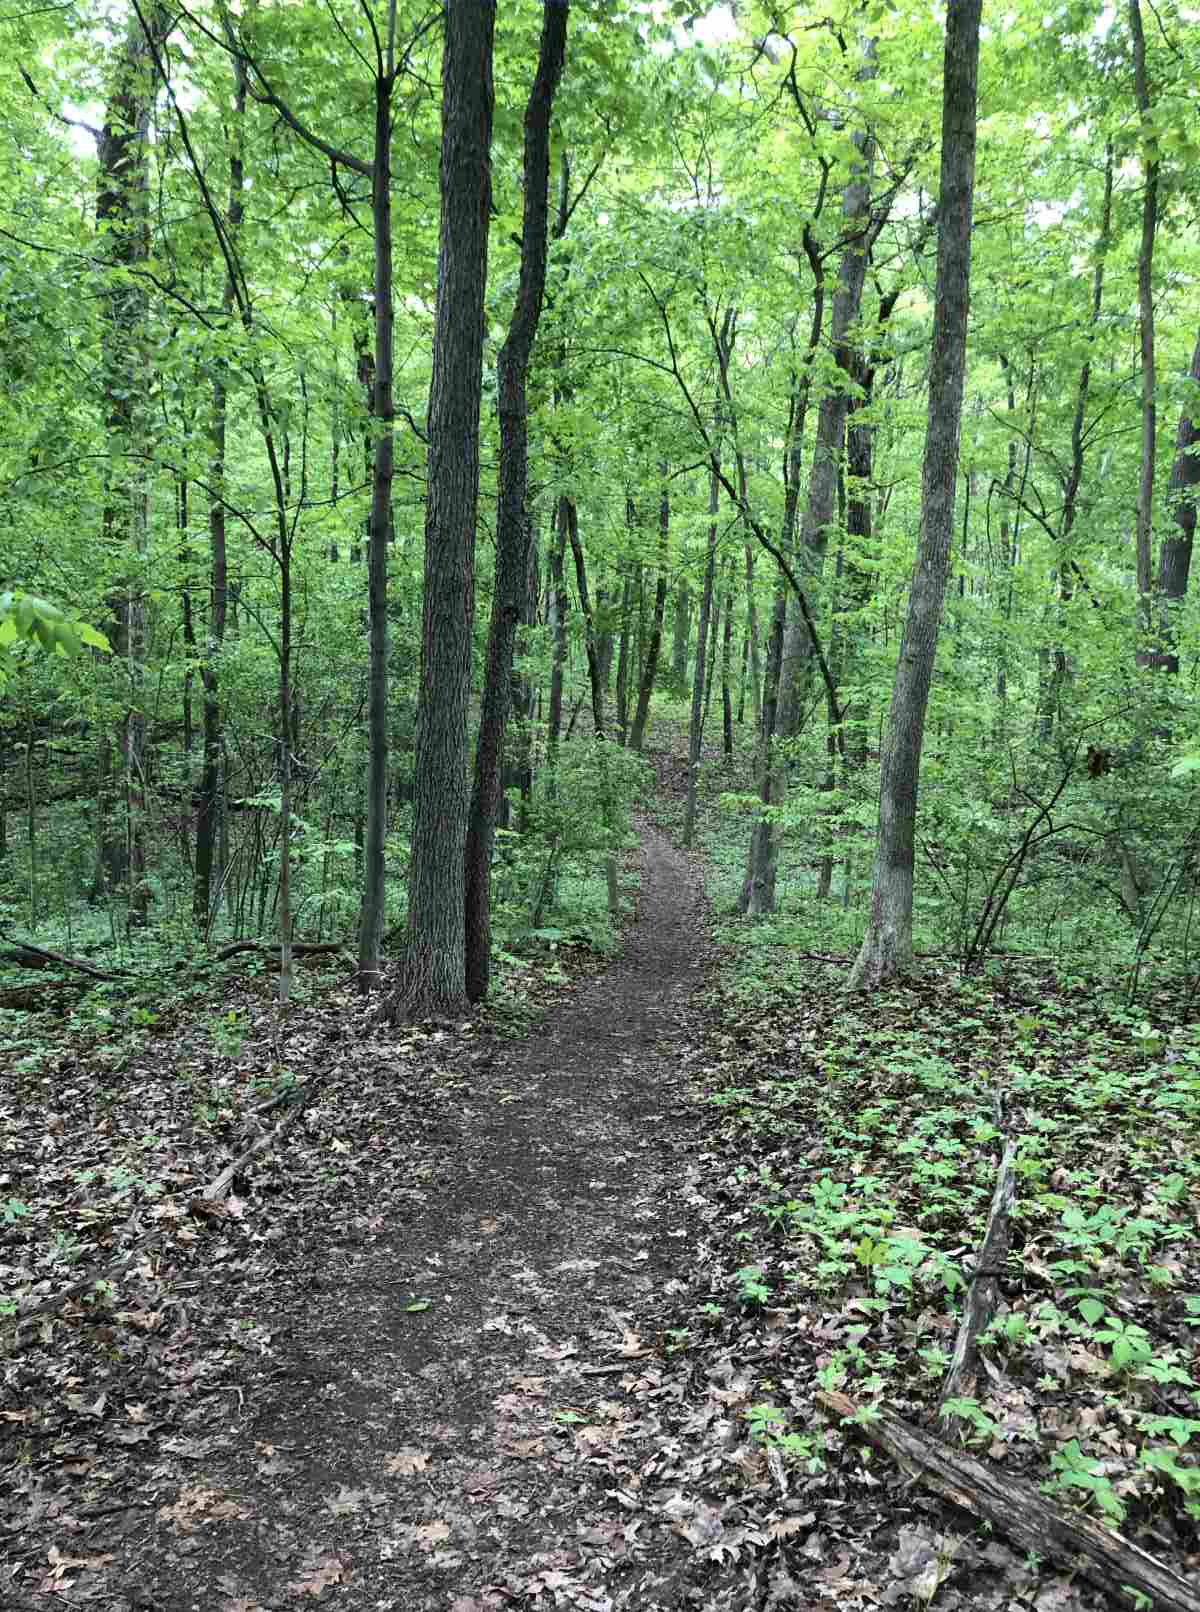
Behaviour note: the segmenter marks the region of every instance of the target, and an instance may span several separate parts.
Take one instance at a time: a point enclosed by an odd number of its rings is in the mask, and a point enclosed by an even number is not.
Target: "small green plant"
[[[787,1430],[785,1411],[768,1401],[748,1407],[745,1413],[751,1437],[756,1442],[779,1452],[790,1459],[803,1463],[811,1474],[825,1469],[820,1441],[810,1436]]]
[[[941,1408],[944,1414],[955,1417],[968,1424],[973,1431],[968,1435],[973,1440],[991,1440],[999,1431],[999,1424],[983,1410],[976,1399],[965,1397],[945,1400]]]
[[[231,1008],[211,1020],[208,1028],[211,1040],[218,1053],[224,1057],[235,1058],[239,1055],[247,1032],[245,1014],[240,1010]]]
[[[745,1305],[766,1305],[770,1300],[771,1292],[761,1267],[754,1265],[748,1265],[735,1272],[735,1280],[738,1284],[737,1299]]]
[[[1080,1490],[1094,1501],[1105,1516],[1118,1524],[1125,1518],[1126,1508],[1114,1489],[1104,1469],[1104,1464],[1085,1455],[1076,1439],[1072,1439],[1051,1455],[1051,1465],[1057,1476],[1046,1486],[1051,1490]]]

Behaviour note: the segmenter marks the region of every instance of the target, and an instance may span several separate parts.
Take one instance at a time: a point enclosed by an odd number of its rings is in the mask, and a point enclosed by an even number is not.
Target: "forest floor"
[[[819,960],[749,1002],[712,940],[700,862],[643,822],[638,902],[618,960],[556,983],[533,1028],[501,1017],[397,1032],[374,1029],[358,998],[325,989],[289,1022],[284,1061],[314,1092],[289,1139],[248,1166],[225,1205],[208,1209],[191,1194],[235,1148],[228,1131],[268,1061],[264,1036],[215,1057],[187,1004],[130,1034],[57,1044],[4,1093],[5,1290],[40,1296],[147,1224],[156,1236],[96,1303],[77,1300],[0,1333],[0,1604],[9,1612],[78,1603],[105,1612],[263,1612],[316,1603],[335,1612],[430,1612],[844,1609],[925,1601],[974,1612],[1018,1606],[1065,1612],[1110,1604],[1075,1576],[1029,1558],[918,1488],[814,1411],[817,1380],[871,1395],[907,1374],[903,1413],[927,1415],[954,1330],[939,1279],[970,1249],[995,1150],[983,1134],[969,1212],[951,1206],[946,1181],[973,1173],[952,1152],[924,1185],[911,1146],[895,1145],[900,1174],[942,1217],[907,1235],[900,1214],[868,1213],[886,1169],[865,1154],[888,1145],[888,1105],[918,1109],[917,1152],[927,1159],[973,1115],[951,1113],[946,1061],[885,1055],[871,1038],[946,1019],[947,1005],[910,987],[856,1018]],[[1022,1464],[1054,1430],[1061,1448],[1108,1437],[1110,1490],[1145,1499],[1146,1474],[1123,1483],[1122,1446],[1139,1408],[1127,1367],[1071,1338],[1062,1311],[1025,1370],[997,1371],[981,1418],[988,1457]],[[1195,1283],[1195,1183],[1179,1146],[1180,1181],[1155,1207],[1172,1254],[1155,1267],[1173,1291]],[[1196,1530],[1176,1505],[1149,1512],[1143,1542],[1192,1582],[1200,1572]],[[1194,1370],[1194,1315],[1176,1291],[1154,1359]],[[800,1211],[801,1180],[813,1189],[815,1242],[763,1241]],[[1110,1262],[1108,1276],[1133,1349],[1148,1310]],[[1032,1235],[1023,1255],[1034,1284],[1064,1280]],[[1096,1211],[1088,1238],[1116,1246],[1122,1220]],[[1147,1403],[1183,1423],[1168,1373]],[[226,1036],[257,1021],[230,996]],[[983,1047],[961,1002],[952,1031]],[[1015,1034],[1035,1036],[1014,998]],[[1128,1078],[1145,1089],[1142,1055]]]

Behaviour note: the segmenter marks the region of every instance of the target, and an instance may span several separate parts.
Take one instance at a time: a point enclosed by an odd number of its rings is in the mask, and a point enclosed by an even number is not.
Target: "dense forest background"
[[[116,1607],[424,1607],[838,1608],[933,1600],[946,1608],[1155,1606],[1200,1612],[1200,1035],[1196,1007],[1198,617],[1189,579],[1200,475],[1199,12],[1177,0],[696,2],[688,0],[3,1],[0,47],[0,1576],[14,1608],[68,1592]]]
[[[870,904],[882,751],[919,531],[934,318],[945,17],[924,4],[651,4],[501,5],[474,121],[443,86],[473,48],[425,4],[168,6],[10,5],[0,23],[0,411],[5,631],[0,897],[10,932],[85,955],[280,938],[306,944],[350,941],[366,984],[398,953],[432,947],[422,1000],[484,994],[489,957],[571,932],[603,941],[620,899],[613,857],[625,841],[650,713],[677,701],[691,736],[684,842],[694,836],[698,798],[723,815],[741,910],[857,944]],[[1184,5],[1014,4],[983,14],[967,354],[945,608],[927,714],[916,847],[916,943],[977,963],[995,946],[1177,968],[1189,962],[1196,826],[1185,756],[1194,736],[1195,610],[1189,596],[1200,384],[1196,266],[1196,16]],[[452,352],[476,298],[482,298],[482,354]],[[482,366],[477,469],[468,377]],[[466,901],[457,934],[434,933]]]

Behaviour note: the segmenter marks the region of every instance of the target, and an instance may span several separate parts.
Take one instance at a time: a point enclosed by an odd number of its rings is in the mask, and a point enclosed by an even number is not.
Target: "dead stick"
[[[979,1337],[990,1323],[999,1297],[999,1281],[1008,1253],[1011,1211],[1015,1198],[1015,1164],[1017,1144],[1014,1138],[1005,1145],[986,1227],[968,1289],[951,1363],[943,1385],[938,1419],[943,1432],[948,1432],[954,1420],[945,1408],[948,1401],[975,1395],[980,1364]]]
[[[1181,1576],[1120,1535],[1083,1516],[1063,1511],[1027,1482],[1009,1476],[917,1430],[897,1417],[876,1412],[871,1420],[855,1421],[855,1430],[940,1496],[987,1522],[1028,1551],[1075,1569],[1109,1594],[1136,1605],[1136,1595],[1152,1597],[1155,1612],[1200,1612],[1200,1593]],[[858,1418],[860,1409],[844,1394],[818,1391],[816,1402],[841,1420]]]

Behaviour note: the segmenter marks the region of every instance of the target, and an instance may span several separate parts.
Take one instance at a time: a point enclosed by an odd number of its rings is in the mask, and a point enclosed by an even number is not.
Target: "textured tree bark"
[[[158,86],[155,56],[169,25],[165,7],[155,4],[146,15],[135,15],[113,56],[110,94],[97,144],[96,220],[102,254],[111,271],[103,290],[102,407],[113,469],[108,473],[102,519],[104,548],[125,555],[129,570],[115,601],[114,651],[127,677],[126,709],[117,734],[123,777],[127,924],[144,925],[149,905],[145,856],[145,717],[142,688],[145,647],[144,568],[147,556],[148,488],[140,449],[148,431],[146,370],[149,364],[145,334],[146,296],[141,282],[129,272],[148,257],[147,158],[151,112]]]
[[[653,616],[647,642],[634,718],[630,733],[629,748],[637,753],[641,753],[649,712],[650,699],[654,686],[661,645],[668,585],[667,576],[667,563],[670,517],[670,503],[665,481],[660,500],[658,570]],[[665,479],[666,469],[663,465],[663,474]]]
[[[1156,408],[1155,317],[1153,294],[1153,266],[1157,216],[1159,169],[1158,151],[1146,71],[1145,44],[1139,0],[1129,0],[1128,12],[1133,47],[1135,95],[1143,143],[1144,184],[1140,241],[1137,267],[1142,400],[1141,405],[1141,453],[1136,509],[1136,571],[1142,629],[1149,627],[1148,601],[1152,583],[1153,504],[1157,423]]]
[[[553,538],[549,560],[548,593],[548,620],[551,642],[551,676],[548,706],[547,737],[547,762],[552,776],[562,732],[563,694],[567,648],[567,633],[566,622],[568,598],[564,580],[564,562],[566,542],[566,518],[564,501],[561,497],[556,503]]]
[[[814,1398],[823,1409],[846,1422],[853,1420],[856,1433],[891,1456],[907,1472],[936,1493],[984,1521],[1029,1553],[1071,1569],[1126,1605],[1151,1605],[1159,1612],[1200,1612],[1200,1592],[1135,1544],[1092,1518],[1059,1508],[1029,1483],[928,1436],[897,1417],[877,1411],[870,1420],[860,1415],[860,1408],[843,1393],[819,1391]]]
[[[389,0],[386,54],[374,81],[375,119],[371,169],[374,270],[374,388],[371,411],[374,419],[372,494],[368,528],[368,614],[369,654],[367,696],[368,762],[365,805],[364,880],[359,929],[358,976],[360,987],[369,988],[378,982],[385,903],[385,847],[387,822],[388,736],[387,686],[388,677],[387,556],[391,538],[391,505],[394,462],[393,335],[394,331],[391,183],[392,95],[395,82],[396,2]]]
[[[428,416],[428,458],[421,666],[414,752],[414,790],[406,949],[386,1013],[389,1018],[459,1014],[466,1005],[465,864],[468,807],[467,722],[471,670],[475,534],[479,481],[479,431],[490,198],[490,149],[494,98],[492,74],[495,0],[446,7],[442,79],[441,205],[437,295]]]
[[[950,556],[966,351],[976,139],[977,74],[982,0],[961,0],[946,12],[938,252],[927,427],[922,479],[922,523],[882,757],[878,839],[868,928],[848,981],[848,989],[872,987],[911,967],[914,839],[920,757]]]
[[[548,238],[550,125],[553,103],[564,67],[569,0],[550,0],[544,7],[538,62],[524,117],[524,201],[520,277],[508,332],[497,362],[500,451],[496,536],[495,580],[465,853],[466,994],[473,1003],[487,996],[490,968],[490,866],[501,797],[503,735],[511,704],[513,663],[517,629],[526,612],[530,562],[530,525],[527,505],[528,437],[527,373],[544,301]]]

